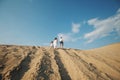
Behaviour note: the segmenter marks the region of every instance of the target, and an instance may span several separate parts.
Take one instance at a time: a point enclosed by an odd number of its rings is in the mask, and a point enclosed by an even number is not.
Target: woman
[[[56,36],[53,42],[53,45],[54,49],[58,47],[57,46],[58,40]]]

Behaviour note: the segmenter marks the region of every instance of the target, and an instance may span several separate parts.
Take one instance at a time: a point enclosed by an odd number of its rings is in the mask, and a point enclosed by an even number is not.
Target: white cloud
[[[69,42],[74,42],[82,38],[80,37],[75,37],[75,34],[79,33],[80,28],[80,24],[72,23],[72,32],[66,33],[58,33],[58,37],[61,38],[59,37],[63,37],[64,41]]]
[[[80,24],[78,24],[72,23],[72,32],[66,33],[58,33],[58,37],[61,38],[59,37],[63,37],[64,41],[69,42],[74,42],[82,38],[80,37],[75,37],[75,34],[79,33],[80,28]]]
[[[72,33],[59,33],[58,35],[59,39],[61,37],[63,37],[64,41],[67,42],[74,42],[82,38],[78,37],[74,37],[74,34]]]
[[[120,35],[120,8],[115,15],[107,18],[108,19],[99,20],[101,19],[96,18],[88,20],[88,24],[91,25],[93,25],[94,29],[93,31],[88,33],[84,35],[84,38],[88,40],[87,43],[90,43],[99,38],[100,38],[110,35],[110,33],[114,31],[119,35]]]
[[[117,13],[120,13],[120,7],[117,11]]]
[[[72,32],[75,33],[79,33],[80,25],[81,24],[78,24],[72,23]]]

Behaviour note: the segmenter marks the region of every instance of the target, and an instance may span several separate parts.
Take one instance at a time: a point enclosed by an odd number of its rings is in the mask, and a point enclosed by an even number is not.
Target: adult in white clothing
[[[53,45],[54,49],[57,48],[58,40],[56,37],[53,42]]]

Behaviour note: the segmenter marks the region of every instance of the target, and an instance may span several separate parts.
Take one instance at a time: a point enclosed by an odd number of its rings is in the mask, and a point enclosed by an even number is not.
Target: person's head
[[[60,37],[61,39],[63,38],[61,37]]]
[[[53,43],[53,41],[50,42]]]
[[[55,40],[57,40],[57,37],[55,37]]]

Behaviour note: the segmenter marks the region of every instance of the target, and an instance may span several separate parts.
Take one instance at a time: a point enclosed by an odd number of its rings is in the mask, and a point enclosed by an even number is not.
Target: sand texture
[[[99,48],[88,50],[68,49],[61,49],[59,48],[54,50],[53,48],[46,47],[30,46],[26,46],[6,45],[0,45],[0,80],[120,80],[120,43],[115,43],[117,44],[113,44]]]

